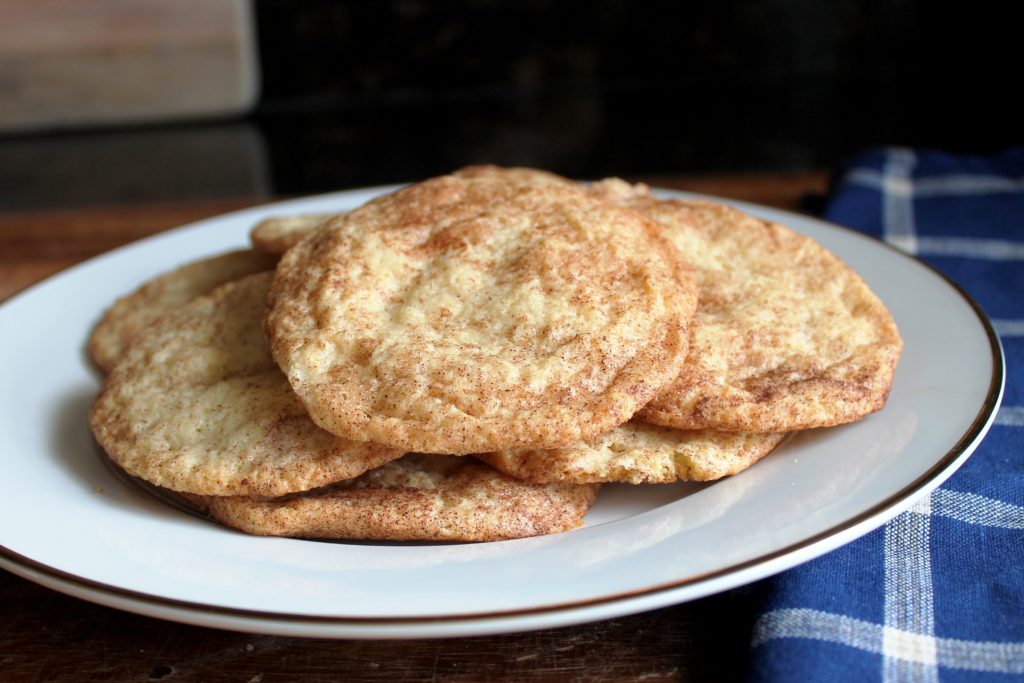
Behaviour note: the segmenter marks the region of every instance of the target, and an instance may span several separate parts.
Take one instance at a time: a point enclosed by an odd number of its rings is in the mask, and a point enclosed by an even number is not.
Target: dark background
[[[342,164],[327,162],[324,168],[304,166],[300,160],[332,148],[339,156],[356,152],[360,175],[385,180],[434,173],[468,161],[534,164],[575,175],[753,169],[798,169],[827,166],[865,146],[892,143],[984,151],[999,148],[1017,136],[1021,113],[1011,65],[1020,64],[1019,31],[995,11],[909,0],[887,2],[770,0],[753,3],[695,2],[559,2],[482,0],[451,3],[419,1],[316,3],[297,13],[289,1],[258,2],[265,87],[257,120],[269,132],[274,159],[298,158],[288,177],[311,184],[323,173],[346,173]],[[299,134],[285,134],[299,115],[310,122]]]
[[[312,2],[255,0],[262,79],[261,95],[253,113],[227,121],[0,137],[0,207],[98,204],[214,196],[298,194],[422,178],[475,162],[538,166],[576,177],[748,171],[788,171],[829,168],[863,147],[897,144],[984,153],[1021,142],[1019,24],[993,3],[940,4],[921,0],[867,1],[765,0],[751,3],[498,0],[355,0]]]

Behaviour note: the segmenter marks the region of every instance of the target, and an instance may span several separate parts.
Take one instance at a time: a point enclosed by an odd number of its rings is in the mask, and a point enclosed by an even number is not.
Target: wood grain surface
[[[424,681],[536,680],[551,681],[726,681],[743,679],[758,587],[748,587],[648,613],[576,626],[521,634],[445,640],[367,641],[331,641],[245,634],[182,625],[126,613],[65,596],[0,570],[0,681],[238,681],[255,683],[379,680]],[[130,241],[197,219],[264,202],[260,197],[197,203],[0,214],[0,301],[59,270]],[[758,175],[642,178],[652,184],[749,200],[786,209],[799,209],[807,196],[825,192],[827,175],[819,172],[781,176]]]

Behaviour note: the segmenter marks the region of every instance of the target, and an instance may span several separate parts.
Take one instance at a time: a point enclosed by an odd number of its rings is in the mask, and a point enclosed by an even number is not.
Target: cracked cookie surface
[[[890,312],[853,270],[815,241],[778,224],[755,218],[733,208],[713,202],[655,198],[643,187],[612,180],[596,184],[591,191],[634,208],[654,221],[693,267],[701,298],[693,320],[690,352],[678,377],[640,412],[640,419],[681,429],[780,432],[852,422],[884,407],[903,344]]]
[[[90,421],[95,436],[113,460],[128,473],[167,489],[209,495],[243,495],[269,497],[305,490],[355,476],[400,456],[402,451],[373,444],[344,440],[318,428],[310,419],[270,355],[261,325],[271,273],[262,273],[227,284],[163,316],[134,340],[108,377],[92,409]]]
[[[88,342],[88,349],[95,363],[105,372],[109,372],[134,336],[165,313],[227,282],[255,273],[272,269],[276,263],[276,258],[251,250],[240,250],[197,261],[158,276],[142,285],[139,289],[115,302],[96,326]]]
[[[685,354],[696,291],[687,266],[651,223],[630,209],[594,198],[575,184],[490,168],[478,172],[440,177],[410,186],[329,221],[285,254],[275,274],[266,326],[273,354],[318,425],[347,438],[375,441],[412,451],[461,454],[515,447],[551,447],[579,441],[625,422],[675,375]]]

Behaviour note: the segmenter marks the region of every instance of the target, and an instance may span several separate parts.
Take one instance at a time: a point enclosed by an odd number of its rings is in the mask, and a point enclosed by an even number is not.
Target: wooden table
[[[472,681],[495,678],[555,680],[630,680],[719,681],[741,679],[745,668],[756,588],[750,587],[643,614],[589,624],[523,634],[446,640],[372,641],[328,641],[245,634],[181,625],[117,611],[59,594],[0,570],[0,681],[220,681],[267,683],[282,681],[400,680],[409,681],[448,679]],[[252,197],[208,202],[0,214],[0,301],[68,266],[132,240],[211,215],[268,201]],[[651,184],[748,200],[798,211],[805,196],[824,193],[828,177],[822,171],[780,176],[757,174],[704,177],[644,177]]]

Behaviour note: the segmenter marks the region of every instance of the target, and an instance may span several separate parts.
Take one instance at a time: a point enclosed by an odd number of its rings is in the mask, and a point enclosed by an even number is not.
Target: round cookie
[[[679,481],[708,481],[735,474],[749,467],[773,450],[784,438],[786,434],[763,434],[704,430],[686,431],[653,425],[634,420],[582,443],[550,450],[510,450],[481,454],[476,456],[498,469],[518,478],[537,483],[565,482],[578,483],[624,482],[633,484],[668,483]]]
[[[88,343],[88,350],[96,365],[106,373],[111,370],[132,338],[141,330],[169,311],[222,284],[250,274],[272,269],[278,260],[250,249],[231,252],[188,264],[150,280],[133,293],[120,299],[109,309],[93,331]]]
[[[171,490],[207,495],[242,495],[269,497],[312,488],[355,476],[400,456],[402,452],[374,444],[347,441],[315,427],[270,356],[261,325],[271,273],[262,273],[228,284],[175,309],[139,333],[109,376],[91,411],[90,420],[94,435],[113,460],[130,474]]]
[[[565,484],[533,485],[511,478],[473,459],[453,456],[411,454],[354,478],[317,490],[266,501],[242,497],[187,497],[217,521],[250,534],[313,538],[409,541],[491,541],[562,532],[579,526],[597,494],[598,486]]]
[[[730,207],[708,201],[658,200],[643,189],[614,180],[596,184],[592,191],[616,199],[654,220],[690,263],[698,282],[701,299],[693,320],[690,353],[677,379],[639,412],[642,420],[677,428],[765,432],[780,432],[852,422],[884,407],[903,344],[890,312],[854,271],[818,243],[783,226],[754,218]]]
[[[572,183],[534,182],[492,170],[471,177],[445,176],[407,187],[334,219],[286,253],[276,271],[266,326],[273,354],[317,424],[345,438],[375,441],[412,451],[461,454],[517,447],[553,447],[585,439],[626,421],[676,374],[687,347],[687,322],[695,306],[696,291],[685,263],[658,237],[656,228],[634,211],[592,197]]]
[[[255,249],[265,253],[279,256],[332,217],[334,214],[306,214],[291,216],[277,216],[266,218],[257,223],[250,232],[250,239]]]

